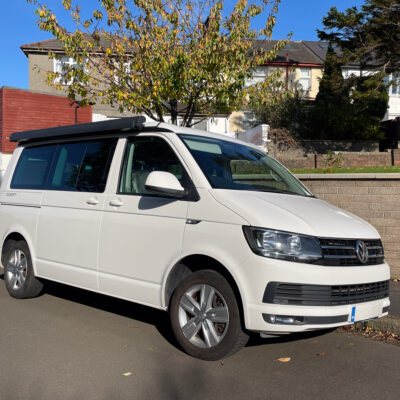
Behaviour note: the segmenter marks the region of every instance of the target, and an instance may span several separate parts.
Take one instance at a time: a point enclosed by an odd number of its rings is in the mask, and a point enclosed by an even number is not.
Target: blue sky
[[[34,14],[35,7],[24,0],[0,0],[0,34],[2,50],[0,60],[0,87],[7,86],[22,88],[28,88],[28,64],[27,59],[20,49],[20,45],[52,38],[50,34],[40,31],[35,23],[37,18]],[[316,29],[322,28],[322,18],[332,6],[336,6],[340,11],[352,6],[359,6],[364,2],[360,0],[282,0],[273,37],[275,39],[284,38],[289,32],[293,32],[292,40],[317,40]],[[54,11],[61,22],[65,21],[60,11],[61,0],[41,0]],[[97,4],[97,0],[77,0],[84,7],[90,9],[90,6]],[[234,1],[227,0],[225,4],[234,3]]]

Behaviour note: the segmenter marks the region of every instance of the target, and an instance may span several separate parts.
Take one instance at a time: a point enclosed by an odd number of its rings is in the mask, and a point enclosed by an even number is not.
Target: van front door
[[[53,280],[89,289],[98,290],[97,277],[97,256],[99,233],[101,218],[105,198],[104,191],[111,162],[115,148],[118,139],[104,139],[59,144],[57,148],[44,193],[38,220],[37,235],[37,269],[38,275]]]
[[[181,251],[188,205],[187,201],[152,195],[145,190],[145,181],[151,171],[166,171],[174,174],[180,181],[183,187],[187,187],[189,178],[186,171],[173,149],[163,138],[158,136],[145,135],[127,139],[117,190],[113,193],[106,196],[99,243],[99,288],[104,293],[155,306],[161,306],[161,285],[165,271],[178,257]]]

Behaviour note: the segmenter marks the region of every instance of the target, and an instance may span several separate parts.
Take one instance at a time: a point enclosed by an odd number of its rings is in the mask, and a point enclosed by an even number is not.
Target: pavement
[[[369,326],[377,330],[385,332],[387,331],[400,336],[400,282],[390,281],[390,293],[389,295],[391,303],[388,316],[376,320],[368,321]]]
[[[376,341],[346,332],[321,331],[275,339],[263,339],[253,335],[248,345],[235,355],[223,361],[207,362],[191,358],[178,349],[169,329],[168,315],[161,311],[78,289],[52,283],[46,284],[46,292],[36,299],[18,300],[10,298],[0,278],[0,400],[22,399],[26,400],[101,399],[234,399],[294,399],[298,400],[327,399],[393,399],[398,398],[400,391],[398,368],[400,356],[400,346]],[[399,290],[400,286],[393,285],[392,294]],[[289,362],[279,362],[278,358],[290,358]],[[394,302],[392,309],[398,314],[398,309]]]

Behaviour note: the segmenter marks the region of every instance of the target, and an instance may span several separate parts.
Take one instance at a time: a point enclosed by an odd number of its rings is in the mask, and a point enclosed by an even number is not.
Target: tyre
[[[173,293],[170,305],[170,316],[172,329],[178,343],[186,353],[194,357],[210,361],[223,359],[239,351],[247,343],[248,335],[243,332],[238,304],[232,288],[222,275],[212,270],[202,270],[193,273],[182,281]]]
[[[35,277],[32,265],[32,261],[29,249],[27,243],[21,240],[22,241],[11,241],[6,244],[6,252],[4,260],[4,278],[6,287],[8,292],[12,297],[20,299],[35,297],[39,295],[43,288],[43,284]]]

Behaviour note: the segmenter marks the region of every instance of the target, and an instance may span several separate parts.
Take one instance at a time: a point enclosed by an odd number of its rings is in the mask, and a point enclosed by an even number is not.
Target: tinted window
[[[112,139],[110,140],[106,140],[88,143],[81,167],[77,185],[78,190],[88,192],[104,192],[109,171],[117,140]]]
[[[112,159],[118,139],[102,139],[104,140],[68,143],[56,145],[41,146],[24,149],[18,161],[11,183],[11,188],[20,189],[42,189],[68,191],[97,192],[103,192],[105,188],[106,183]]]
[[[84,142],[61,144],[58,146],[55,158],[48,182],[47,189],[52,190],[95,192],[103,192],[105,187],[109,170],[117,139],[105,139],[100,141]]]
[[[46,183],[49,170],[52,162],[53,156],[57,146],[55,144],[50,146],[44,146],[27,148],[23,149],[22,153],[17,163],[11,183],[11,188],[18,189],[43,189]]]
[[[78,143],[63,144],[58,146],[54,162],[47,187],[47,189],[56,190],[67,190],[76,191],[77,180],[84,155],[86,149],[87,143],[82,142]]]
[[[175,175],[184,187],[183,178],[184,170],[179,160],[174,152],[171,148],[163,139],[156,137],[142,137],[140,138],[134,138],[129,141],[126,149],[121,173],[121,177],[119,189],[120,193],[139,194],[149,194],[145,187],[145,183],[148,176],[152,171],[162,171],[169,172]]]

